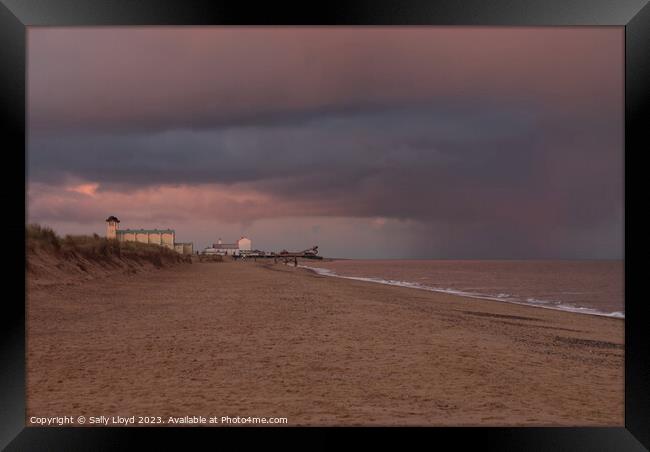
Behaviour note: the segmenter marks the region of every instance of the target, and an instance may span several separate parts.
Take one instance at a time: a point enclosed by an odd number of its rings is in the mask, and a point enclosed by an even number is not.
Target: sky
[[[175,228],[177,241],[193,241],[198,250],[222,238],[226,243],[248,235],[254,248],[272,251],[303,249],[318,245],[323,256],[356,258],[521,259],[620,259],[623,255],[624,32],[622,27],[121,27],[67,28],[29,27],[28,32],[28,99],[27,222],[51,226],[60,234],[105,234],[105,218],[116,215],[122,228]]]

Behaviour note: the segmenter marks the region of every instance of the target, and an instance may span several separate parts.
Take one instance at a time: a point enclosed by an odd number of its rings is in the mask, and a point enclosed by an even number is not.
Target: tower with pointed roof
[[[109,216],[106,220],[106,238],[111,239],[116,239],[117,237],[117,231],[119,227],[120,220],[117,217],[113,216]]]

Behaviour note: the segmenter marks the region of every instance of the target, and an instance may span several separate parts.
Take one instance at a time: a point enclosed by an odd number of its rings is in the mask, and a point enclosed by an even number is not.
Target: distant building
[[[252,243],[250,239],[242,236],[237,242],[233,243],[223,243],[220,237],[217,243],[213,243],[211,247],[206,248],[204,251],[205,254],[236,255],[244,254],[251,251],[252,247]]]
[[[182,254],[193,254],[193,243],[191,242],[187,242],[185,243],[175,243],[174,245],[174,249],[178,252]]]
[[[193,243],[175,243],[175,231],[171,229],[130,229],[120,230],[119,227],[120,220],[115,216],[111,216],[106,219],[106,237],[109,239],[115,239],[121,242],[137,242],[141,243],[154,244],[165,247],[183,254],[193,254]]]
[[[252,244],[251,240],[243,236],[237,241],[237,242],[239,250],[244,251],[251,251],[252,249]]]

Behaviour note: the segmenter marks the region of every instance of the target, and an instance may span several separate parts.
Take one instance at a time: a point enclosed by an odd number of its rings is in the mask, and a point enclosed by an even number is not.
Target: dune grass
[[[107,262],[116,259],[125,259],[140,262],[147,261],[160,268],[166,263],[184,262],[191,258],[159,245],[134,242],[119,242],[113,239],[108,239],[95,234],[91,236],[83,235],[67,235],[63,237],[58,236],[51,228],[37,224],[31,224],[26,227],[26,236],[27,252],[39,251],[52,253],[64,258],[72,258],[80,256],[90,261]]]

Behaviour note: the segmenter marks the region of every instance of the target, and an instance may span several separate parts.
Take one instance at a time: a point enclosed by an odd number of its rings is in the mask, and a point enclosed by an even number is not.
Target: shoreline
[[[467,298],[506,303],[550,310],[574,313],[576,314],[589,315],[625,320],[625,313],[621,311],[606,312],[600,311],[594,308],[569,306],[563,305],[559,302],[554,306],[550,306],[539,303],[510,300],[505,297],[500,297],[473,293],[452,289],[441,289],[407,281],[388,280],[376,277],[365,277],[349,276],[338,274],[333,271],[328,269],[303,265],[298,266],[323,276],[360,281],[391,286],[401,287],[457,296]],[[542,303],[549,303],[545,301]]]
[[[507,303],[482,303],[460,296],[322,276],[304,268],[266,263],[223,262],[171,267],[138,276],[87,281],[82,284],[27,292],[27,415],[52,417],[62,412],[78,415],[137,416],[269,416],[288,417],[288,425],[414,425],[541,426],[560,425],[621,426],[624,419],[623,382],[624,324],[614,318],[574,315]]]

